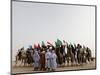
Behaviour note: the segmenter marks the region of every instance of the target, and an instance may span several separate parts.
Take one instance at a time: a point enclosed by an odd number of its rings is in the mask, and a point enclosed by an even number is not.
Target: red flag
[[[38,48],[40,48],[40,44],[38,42]]]
[[[37,46],[38,45],[34,44],[34,48],[37,48]]]
[[[46,42],[50,45],[53,46],[50,42]]]

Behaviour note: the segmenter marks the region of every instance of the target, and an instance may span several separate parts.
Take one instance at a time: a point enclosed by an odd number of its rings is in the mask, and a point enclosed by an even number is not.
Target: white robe
[[[35,67],[39,67],[39,63],[40,57],[37,51],[33,54],[34,66]]]
[[[67,47],[65,45],[65,52],[67,55]]]
[[[45,57],[46,63],[45,67],[48,68],[52,67],[51,66],[51,52],[49,50],[47,53],[46,51]]]
[[[56,69],[57,67],[57,62],[56,61],[57,57],[55,53],[51,53],[51,67],[52,69]]]
[[[65,48],[65,52],[67,55],[67,44],[66,41],[63,45],[65,46],[64,50]]]

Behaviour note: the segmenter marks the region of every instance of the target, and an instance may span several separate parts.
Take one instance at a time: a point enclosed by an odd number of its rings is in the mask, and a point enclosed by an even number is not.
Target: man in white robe
[[[56,62],[57,56],[54,50],[52,50],[51,57],[51,67],[52,71],[55,71],[57,67],[57,60]]]
[[[40,56],[39,55],[37,50],[36,50],[33,55],[34,65],[34,70],[37,70],[39,67]]]
[[[47,51],[45,55],[46,65],[45,66],[48,71],[50,70],[51,66],[51,53],[48,48]]]

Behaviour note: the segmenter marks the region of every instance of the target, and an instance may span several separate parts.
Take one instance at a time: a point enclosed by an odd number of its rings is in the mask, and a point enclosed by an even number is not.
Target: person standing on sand
[[[34,65],[34,70],[38,70],[39,66],[39,63],[40,57],[37,50],[36,49],[33,55]]]
[[[51,53],[48,48],[47,51],[45,54],[46,65],[46,69],[49,71],[51,67]]]
[[[40,52],[40,70],[44,71],[45,69],[45,51],[43,50],[44,51]]]
[[[52,71],[55,71],[57,67],[57,61],[56,63],[57,56],[54,50],[52,50],[51,55],[51,67]]]

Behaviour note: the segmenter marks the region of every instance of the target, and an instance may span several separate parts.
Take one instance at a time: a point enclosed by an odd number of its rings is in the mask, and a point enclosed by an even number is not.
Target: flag
[[[56,48],[59,48],[60,46],[56,41],[55,44]]]
[[[32,45],[29,45],[29,49],[32,49]]]
[[[37,46],[38,45],[34,44],[34,48],[37,48]]]
[[[45,44],[43,40],[42,43],[42,47],[45,47]]]
[[[57,44],[57,42],[55,42],[55,47]]]
[[[62,41],[58,39],[57,38],[57,43],[58,45],[62,45]]]
[[[38,48],[40,48],[40,44],[38,42]]]
[[[48,44],[52,46],[54,46],[49,42],[47,40],[47,44]]]

